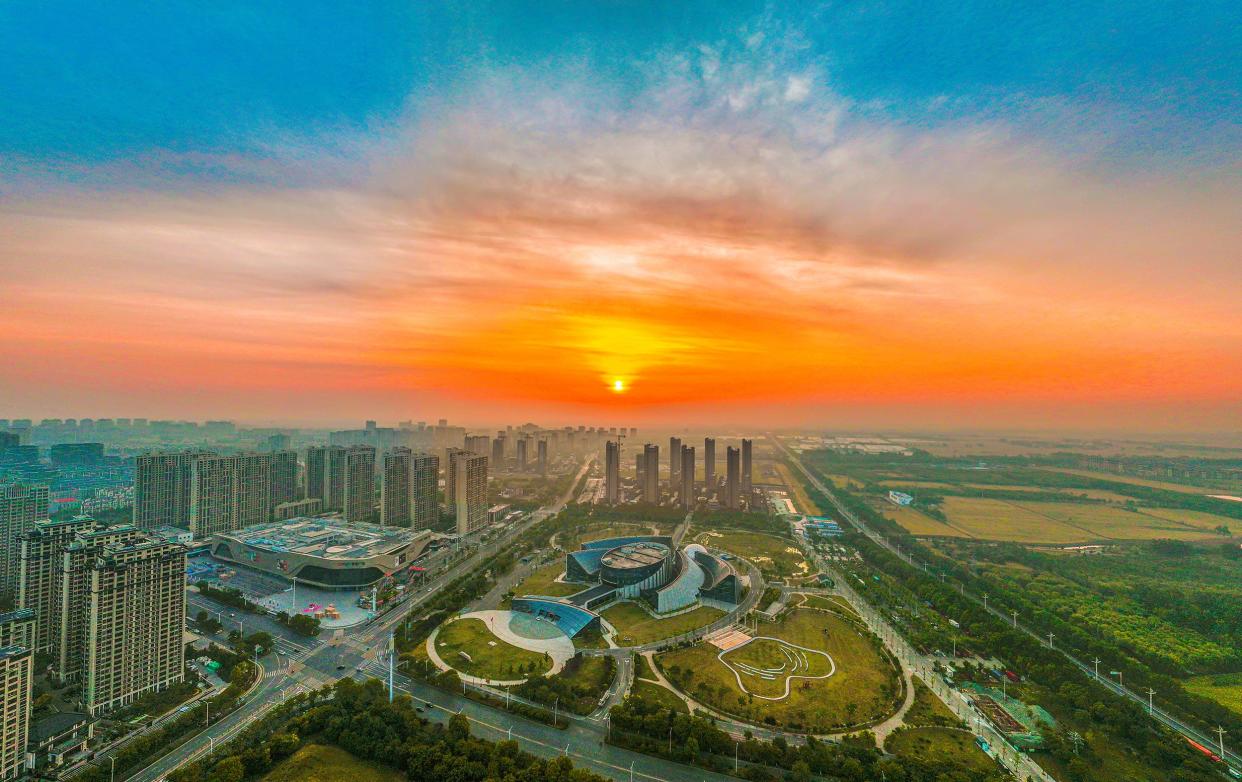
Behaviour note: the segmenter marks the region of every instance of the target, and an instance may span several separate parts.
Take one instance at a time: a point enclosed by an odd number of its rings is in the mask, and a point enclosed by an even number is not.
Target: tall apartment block
[[[528,464],[528,438],[522,437],[516,441],[516,452],[517,470],[520,472],[526,472]]]
[[[142,454],[136,458],[135,475],[133,524],[142,529],[151,529],[162,526],[187,527],[189,518],[191,469],[193,462],[203,456],[214,455],[208,452],[185,451]]]
[[[467,534],[483,527],[487,522],[487,494],[488,456],[467,452],[459,452],[452,457],[455,468],[455,511],[458,534]]]
[[[218,533],[231,531],[268,521],[271,515],[271,487],[273,453],[254,453],[225,456],[201,456],[191,462],[190,476],[189,528],[195,539],[203,539]]]
[[[21,537],[20,543],[20,579],[16,604],[33,611],[36,618],[35,635],[30,647],[37,653],[51,654],[61,638],[63,553],[78,535],[96,528],[94,520],[88,516],[79,516],[69,520],[49,520],[37,523],[34,528]]]
[[[384,526],[394,526],[407,527],[411,526],[413,497],[412,480],[412,469],[413,453],[409,448],[397,447],[384,454],[381,476],[381,506],[380,523]]]
[[[36,638],[36,615],[34,610],[27,608],[22,608],[16,610],[0,613],[0,647],[18,646],[33,651]]]
[[[306,497],[320,499],[321,503],[326,500],[327,495],[326,491],[327,457],[328,448],[321,446],[309,446],[306,451]]]
[[[695,449],[690,446],[683,446],[680,456],[681,460],[681,466],[680,470],[681,484],[680,497],[683,509],[693,509],[695,505],[696,494],[695,489]]]
[[[709,500],[715,488],[715,439],[707,436],[704,440],[704,475],[705,493]]]
[[[607,503],[614,505],[619,503],[620,499],[620,443],[609,439],[606,443],[605,460],[605,498]]]
[[[439,479],[439,457],[430,454],[420,453],[413,456],[411,462],[411,526],[415,529],[426,529],[439,521],[438,483]]]
[[[742,439],[741,444],[741,492],[748,498],[752,490],[752,441],[748,439]]]
[[[344,517],[347,523],[370,523],[374,522],[375,498],[375,469],[376,449],[371,446],[353,446],[346,449],[345,458],[344,491]]]
[[[105,547],[99,552],[83,580],[87,584],[85,658],[83,666],[83,692],[87,712],[94,716],[128,705],[144,695],[164,689],[184,679],[184,651],[186,547],[144,535],[127,543]]]
[[[643,453],[644,465],[642,481],[642,498],[645,503],[655,504],[659,502],[660,495],[659,488],[659,446],[654,444],[645,444]]]
[[[33,651],[20,646],[0,646],[0,780],[15,780],[23,776],[23,767],[29,735],[33,673]]]
[[[740,487],[740,452],[729,445],[726,449],[726,466],[725,503],[726,507],[734,510],[739,509]]]
[[[296,451],[288,450],[276,450],[271,453],[270,507],[274,508],[278,505],[299,499],[298,482],[298,457]],[[287,435],[276,435],[281,438]]]
[[[20,537],[33,528],[37,522],[48,518],[49,487],[18,484],[0,486],[0,588],[10,596],[15,596],[19,588],[20,556]]]
[[[505,462],[505,448],[506,438],[502,433],[492,440],[491,447],[491,463],[492,468],[498,471],[504,468]]]
[[[546,476],[548,468],[548,442],[545,438],[537,441],[537,448],[536,469],[539,475]]]
[[[467,435],[464,440],[464,449],[477,454],[485,455],[489,453],[490,449],[490,438],[486,435]]]
[[[680,467],[680,458],[682,443],[679,437],[671,437],[669,443],[669,487],[670,493],[674,493],[678,491],[680,487],[679,469]]]
[[[450,513],[456,514],[457,490],[457,472],[458,466],[456,460],[456,455],[470,453],[462,449],[447,448],[445,464],[445,502],[447,509]]]

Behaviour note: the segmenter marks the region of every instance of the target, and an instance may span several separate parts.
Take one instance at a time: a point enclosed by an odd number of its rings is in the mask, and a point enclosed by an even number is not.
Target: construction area
[[[1030,751],[1044,746],[1043,731],[1055,726],[1055,719],[1039,705],[1028,705],[1001,692],[973,682],[967,682],[961,688],[979,713],[984,717],[1017,748]]]

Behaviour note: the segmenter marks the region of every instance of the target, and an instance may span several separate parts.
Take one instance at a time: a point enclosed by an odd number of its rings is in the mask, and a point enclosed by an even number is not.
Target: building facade
[[[163,526],[188,527],[189,519],[191,470],[193,463],[202,456],[211,456],[210,452],[183,451],[142,454],[136,458],[135,472],[133,524],[143,530]]]
[[[20,558],[20,538],[39,522],[48,518],[49,488],[45,486],[37,486],[21,484],[0,485],[0,587],[10,596],[15,596],[19,588]]]
[[[196,539],[205,539],[211,535],[269,521],[271,514],[271,486],[273,455],[267,452],[226,456],[205,456],[194,460],[191,465],[189,516],[188,527]]]
[[[411,501],[411,527],[418,530],[428,529],[439,521],[439,457],[425,453],[415,453],[411,460],[411,477],[410,481]]]
[[[464,535],[475,531],[486,525],[488,505],[487,498],[488,456],[459,451],[453,458],[455,469],[455,509],[457,532]]]
[[[33,653],[29,649],[18,646],[0,647],[0,780],[16,780],[22,776],[29,735],[33,676]]]
[[[375,513],[375,471],[376,449],[371,446],[353,446],[346,449],[345,460],[344,493],[344,517],[348,523],[370,523],[374,521]]]
[[[689,446],[683,446],[680,456],[681,460],[680,475],[681,479],[680,498],[683,509],[694,509],[696,497],[695,484],[695,460],[696,456],[694,447]]]
[[[643,456],[642,494],[643,502],[653,504],[658,503],[660,498],[659,485],[659,446],[654,444],[645,444]]]
[[[726,449],[726,475],[724,503],[727,508],[736,510],[740,508],[740,476],[741,472],[740,461],[740,452],[729,445]]]
[[[709,500],[714,492],[715,484],[715,439],[707,436],[704,440],[704,477],[705,493]]]
[[[609,439],[606,443],[605,456],[605,499],[608,504],[614,505],[619,503],[620,499],[620,443]]]

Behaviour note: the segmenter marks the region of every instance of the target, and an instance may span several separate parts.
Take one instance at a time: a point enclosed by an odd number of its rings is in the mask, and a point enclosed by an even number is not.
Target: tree
[[[461,714],[457,714],[450,718],[448,725],[448,731],[451,737],[457,740],[463,740],[469,737],[470,733],[469,720]]]
[[[207,782],[242,782],[245,776],[245,767],[240,757],[230,756],[215,765],[207,778]]]

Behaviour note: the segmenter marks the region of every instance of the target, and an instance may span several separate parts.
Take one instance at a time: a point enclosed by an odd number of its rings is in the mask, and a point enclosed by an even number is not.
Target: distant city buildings
[[[537,441],[537,449],[536,470],[540,476],[546,476],[548,469],[548,442],[545,438]]]
[[[645,445],[641,455],[643,460],[642,481],[642,499],[644,503],[657,504],[660,498],[659,483],[659,446],[651,443]]]
[[[516,441],[516,450],[517,470],[520,472],[526,472],[528,464],[528,438],[522,437]]]
[[[679,471],[681,479],[680,499],[683,508],[689,510],[694,508],[696,499],[695,484],[696,465],[695,460],[695,449],[690,446],[683,446],[680,456],[681,460],[681,466]]]
[[[679,468],[680,470],[680,458],[682,443],[680,438],[674,437],[670,437],[669,446],[669,487],[670,493],[676,493],[680,487]]]
[[[620,443],[609,439],[606,443],[605,454],[605,502],[614,505],[620,502]]]
[[[705,437],[704,442],[704,477],[705,493],[709,500],[710,500],[715,487],[715,439],[710,437]]]
[[[48,518],[49,489],[45,486],[31,486],[20,484],[0,485],[0,588],[9,596],[15,595],[19,589],[20,538],[40,521]]]
[[[741,439],[741,493],[749,499],[752,489],[752,441],[748,439]]]
[[[741,465],[740,452],[729,445],[726,449],[726,475],[724,505],[729,509],[739,509],[741,492],[740,487]]]

